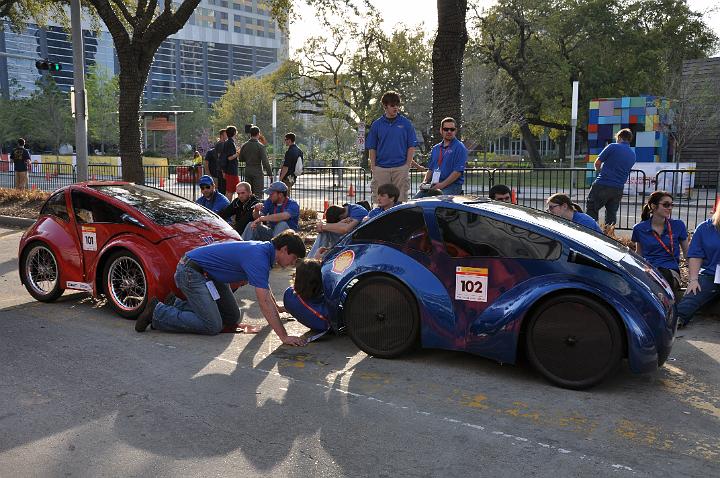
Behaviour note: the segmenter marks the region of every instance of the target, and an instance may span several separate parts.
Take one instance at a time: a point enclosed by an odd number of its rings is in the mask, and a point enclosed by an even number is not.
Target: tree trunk
[[[557,141],[558,147],[558,151],[559,161],[562,163],[566,158],[566,149],[568,140],[567,136],[564,135],[559,137]]]
[[[536,139],[531,132],[528,124],[524,117],[522,118],[519,124],[522,137],[527,151],[530,159],[534,167],[538,168],[542,167],[542,163],[538,152],[536,143]]]
[[[121,67],[119,78],[120,90],[122,94],[119,98],[119,129],[121,133],[119,139],[119,153],[122,164],[122,180],[144,185],[145,179],[142,164],[142,132],[139,113],[141,107],[143,91],[149,68],[145,69],[146,73],[142,75],[142,66],[138,64],[141,60],[131,53],[118,51]]]
[[[433,144],[440,141],[439,129],[441,120],[446,117],[452,117],[456,120],[458,127],[462,127],[462,109],[461,90],[464,52],[468,37],[466,27],[467,0],[437,0],[438,18],[438,31],[433,46],[432,60],[433,68],[433,83],[432,140]]]

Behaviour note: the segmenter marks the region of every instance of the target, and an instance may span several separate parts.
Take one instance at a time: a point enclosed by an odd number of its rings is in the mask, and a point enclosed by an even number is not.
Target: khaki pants
[[[376,166],[372,171],[373,175],[371,183],[372,200],[373,204],[377,204],[377,191],[378,187],[384,184],[391,183],[395,185],[400,191],[399,201],[406,203],[410,184],[409,173],[409,164],[397,167],[385,168]]]
[[[15,174],[15,185],[16,189],[27,189],[28,187],[28,172],[26,171],[16,171]]]

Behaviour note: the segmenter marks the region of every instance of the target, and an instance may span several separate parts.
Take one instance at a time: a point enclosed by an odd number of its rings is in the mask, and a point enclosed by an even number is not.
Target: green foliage
[[[113,76],[105,69],[94,64],[88,70],[86,84],[88,103],[88,135],[90,142],[101,143],[101,151],[105,153],[105,145],[117,145],[119,140],[118,104],[119,94],[118,76]]]
[[[31,138],[33,142],[40,142],[52,147],[53,151],[57,153],[61,144],[68,142],[74,143],[73,126],[70,103],[68,94],[61,91],[50,75],[46,75],[37,81],[37,90],[33,92],[27,103],[25,122],[26,136]]]

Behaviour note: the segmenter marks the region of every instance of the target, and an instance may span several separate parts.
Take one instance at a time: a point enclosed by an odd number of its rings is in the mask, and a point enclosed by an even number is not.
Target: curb
[[[35,223],[36,219],[15,217],[9,216],[0,215],[0,226],[25,229],[29,227]]]

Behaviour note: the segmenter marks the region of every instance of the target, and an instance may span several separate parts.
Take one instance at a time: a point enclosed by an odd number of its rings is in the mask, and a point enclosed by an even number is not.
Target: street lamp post
[[[574,167],[575,169],[575,152],[576,132],[578,109],[579,81],[573,81],[572,92],[571,128],[571,198],[572,196],[573,190],[576,186],[576,181]]]
[[[179,105],[171,105],[171,109],[172,108],[176,109],[173,111],[175,120],[175,149],[176,163],[179,159],[178,150],[178,138],[179,134],[178,125],[178,113],[177,108],[181,108],[180,107]]]

